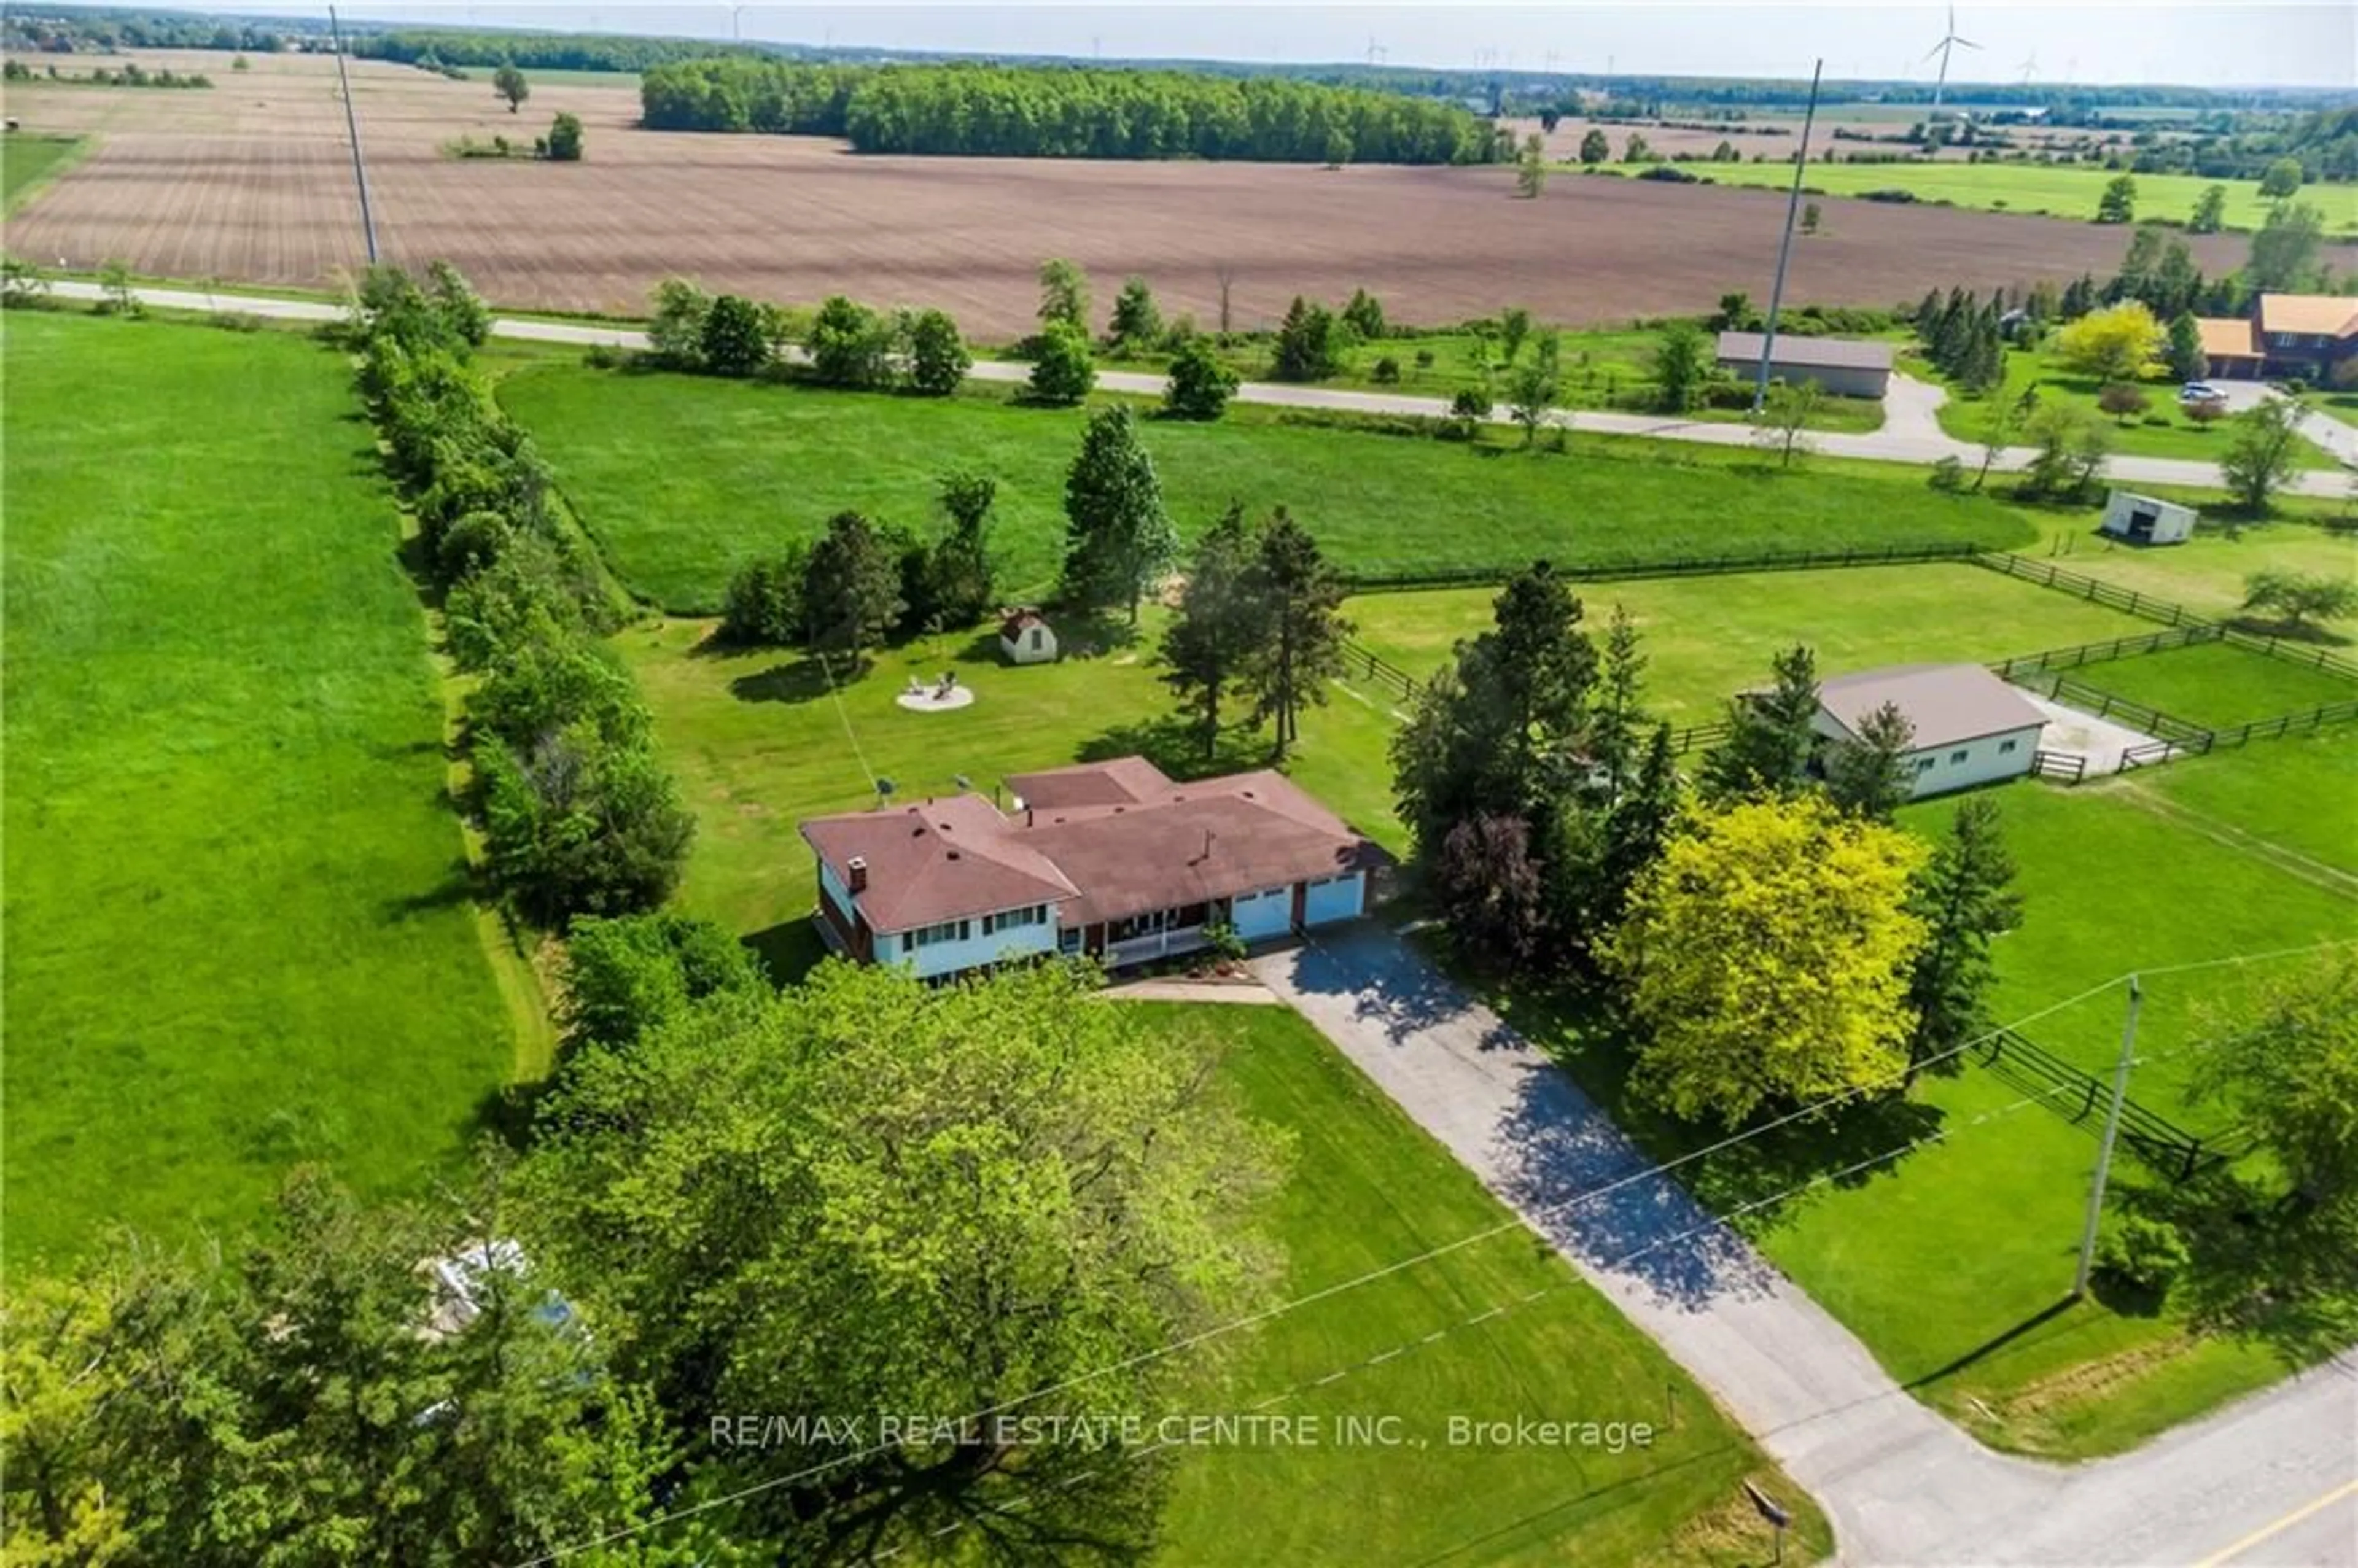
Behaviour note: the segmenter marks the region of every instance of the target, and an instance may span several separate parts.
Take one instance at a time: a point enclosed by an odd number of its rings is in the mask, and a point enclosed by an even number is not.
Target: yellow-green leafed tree
[[[1696,809],[1682,822],[1633,892],[1628,914],[1606,956],[1647,1033],[1637,1070],[1640,1091],[1680,1118],[1738,1124],[1764,1104],[1805,1102],[1848,1089],[1901,1081],[1913,1018],[1906,1001],[1907,978],[1926,929],[1905,907],[1911,875],[1926,856],[1922,845],[1901,830],[1842,815],[1817,795]]]
[[[2131,382],[2158,373],[2164,368],[2160,362],[2167,342],[2167,332],[2145,303],[2133,300],[2084,315],[2061,330],[2057,341],[2058,353],[2070,368],[2107,383]]]

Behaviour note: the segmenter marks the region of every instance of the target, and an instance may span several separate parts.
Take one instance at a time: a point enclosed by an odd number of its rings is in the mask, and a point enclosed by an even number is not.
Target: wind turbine
[[[2031,84],[2037,70],[2037,59],[2034,51],[2021,64],[2021,86],[2028,87]]]
[[[1982,47],[1958,35],[1955,30],[1954,8],[1952,4],[1947,10],[1947,25],[1943,38],[1923,58],[1928,60],[1937,54],[1941,61],[1932,105],[1936,111],[1942,104],[1953,48],[1961,46],[1972,49],[1979,50]]]

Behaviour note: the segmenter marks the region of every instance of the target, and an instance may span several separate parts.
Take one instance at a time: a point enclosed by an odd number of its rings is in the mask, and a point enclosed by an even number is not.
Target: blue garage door
[[[1281,887],[1254,893],[1239,895],[1232,901],[1232,923],[1238,936],[1249,943],[1282,935],[1287,930],[1291,916],[1291,887]]]
[[[1304,920],[1306,925],[1314,926],[1357,917],[1362,911],[1362,874],[1352,874],[1313,881],[1307,884]]]

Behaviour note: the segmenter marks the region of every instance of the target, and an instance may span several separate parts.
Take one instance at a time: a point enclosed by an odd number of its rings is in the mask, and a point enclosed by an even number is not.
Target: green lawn
[[[2220,729],[2358,699],[2358,682],[2221,642],[2178,648],[2088,665],[2066,673],[2068,678],[2211,729]]]
[[[127,1221],[178,1242],[246,1225],[294,1161],[317,1158],[372,1193],[402,1189],[461,1154],[481,1108],[514,1069],[517,1043],[469,903],[460,831],[444,795],[443,713],[415,593],[394,557],[399,532],[342,360],[297,337],[14,313],[5,322],[7,561],[5,654],[6,1228],[10,1264],[79,1251],[110,1221]]]
[[[2358,883],[2358,726],[2343,725],[2309,734],[2268,741],[2140,772],[2110,786],[2151,810],[2175,814],[2192,829],[2252,852],[2277,858],[2292,871],[2335,884],[2335,872]]]
[[[799,817],[872,805],[868,769],[892,782],[903,800],[956,792],[959,774],[988,792],[1008,774],[1102,756],[1146,752],[1176,774],[1206,768],[1198,749],[1174,730],[1171,695],[1159,682],[1151,647],[1161,616],[1151,611],[1141,643],[1103,656],[1017,668],[998,659],[995,636],[975,632],[888,651],[865,676],[841,683],[839,708],[817,663],[780,650],[719,651],[705,646],[709,622],[672,620],[630,628],[615,640],[656,716],[658,738],[699,827],[679,897],[684,906],[777,946],[791,963],[815,898],[813,859],[795,827]],[[1384,754],[1393,726],[1388,713],[1345,688],[1331,688],[1329,705],[1304,716],[1303,744],[1287,763],[1291,774],[1362,831],[1400,849]],[[944,713],[911,712],[895,702],[912,675],[929,681],[952,667],[978,698],[970,708]],[[1220,770],[1265,765],[1267,740],[1234,737],[1216,762]]]
[[[1726,697],[1767,679],[1770,657],[1798,641],[1813,647],[1822,677],[1886,664],[1960,660],[1977,662],[2150,631],[2150,622],[1975,566],[1935,564],[1598,582],[1579,589],[1590,627],[1599,633],[1617,602],[1629,610],[1644,634],[1649,701],[1658,715],[1682,725],[1716,719]],[[1453,643],[1487,627],[1495,589],[1364,595],[1349,602],[1359,642],[1409,672],[1421,676],[1447,661]]]
[[[2115,452],[2122,455],[2219,461],[2235,437],[2232,416],[2203,425],[2190,418],[2177,398],[2179,383],[2168,379],[2141,385],[2149,402],[2145,413],[2124,421],[2102,412],[2096,401],[2103,386],[2096,379],[2071,372],[2046,351],[2010,349],[2006,353],[2006,377],[2001,386],[1983,397],[1965,394],[1952,384],[1936,416],[1944,433],[1977,444],[1985,438],[1992,406],[2011,404],[2034,388],[2041,404],[2073,406],[2099,419]],[[2302,439],[2294,448],[2298,466],[2305,470],[2333,468],[2334,460],[2313,443]],[[1906,371],[1928,382],[1942,380],[1924,359],[1911,353],[1905,361]],[[2023,445],[2025,439],[2017,433],[2009,444]]]
[[[1802,1523],[1788,1552],[1803,1561],[1830,1549],[1823,1523],[1805,1498],[1671,1360],[1499,1206],[1462,1167],[1287,1008],[1144,1005],[1161,1029],[1214,1031],[1228,1048],[1225,1072],[1252,1114],[1292,1133],[1294,1160],[1274,1218],[1290,1260],[1283,1298],[1293,1300],[1498,1227],[1497,1236],[1272,1320],[1254,1332],[1203,1397],[1204,1413],[1240,1412],[1288,1390],[1305,1389],[1270,1413],[1316,1420],[1329,1434],[1348,1420],[1389,1422],[1390,1443],[1211,1447],[1183,1455],[1159,1560],[1175,1563],[1766,1563],[1768,1531],[1742,1504],[1739,1484],[1749,1477],[1796,1509]],[[1649,1450],[1475,1448],[1448,1443],[1450,1417],[1648,1422],[1660,1429]],[[1475,1327],[1457,1326],[1498,1305],[1513,1309]],[[1339,1370],[1349,1374],[1325,1388],[1303,1387]]]
[[[2096,1144],[2092,1128],[2040,1103],[2007,1109],[2039,1090],[1976,1065],[1955,1076],[1927,1076],[1907,1099],[1786,1136],[1771,1135],[1687,1168],[1698,1194],[1721,1210],[1941,1132],[1943,1141],[1758,1213],[1749,1226],[1773,1259],[1867,1344],[1885,1367],[1920,1396],[1998,1445],[2075,1458],[2118,1451],[2283,1373],[2287,1361],[2261,1343],[2188,1339],[2177,1316],[2115,1310],[2099,1298],[2064,1308]],[[2023,783],[1999,795],[2027,907],[2023,926],[2001,940],[1993,1009],[1999,1021],[2018,1022],[2125,972],[2358,937],[2358,892],[2298,871],[2234,830],[2245,810],[2255,837],[2294,810],[2291,792],[2347,778],[2348,755],[2326,759],[2277,741],[2072,791]],[[2216,1110],[2186,1104],[2187,1048],[2209,1011],[2232,1011],[2252,984],[2292,961],[2284,959],[2147,979],[2132,1096],[2197,1133],[2219,1129]],[[1717,1134],[1669,1122],[1627,1094],[1627,1052],[1614,1027],[1574,1001],[1512,994],[1502,999],[1515,1022],[1541,1042],[1658,1157],[1683,1153]],[[2090,1071],[2107,1072],[2117,1051],[2125,997],[2119,986],[2022,1026],[2028,1036]],[[2206,826],[2150,798],[2197,779],[2213,819]],[[1902,821],[1926,834],[1943,831],[1953,800],[1908,807]],[[2125,1157],[2115,1169],[2131,1185],[2158,1179]]]
[[[2096,166],[1945,162],[1859,164],[1812,162],[1804,179],[1804,190],[1844,197],[1869,190],[1905,189],[1927,201],[1944,201],[1959,207],[2093,221],[2104,187],[2117,173]],[[2135,175],[2136,218],[2187,222],[2202,192],[2214,182],[2226,186],[2225,226],[2234,230],[2257,230],[2272,203],[2252,180],[2215,181],[2190,175]],[[2329,232],[2358,233],[2358,191],[2349,185],[2310,185],[2297,198],[2319,208]],[[1710,182],[1786,189],[1793,175],[1790,161],[1688,167]],[[1829,213],[1827,227],[1840,223],[1839,215]],[[1604,166],[1617,173],[1630,172],[1623,166]]]
[[[631,588],[669,610],[708,613],[741,560],[792,538],[814,536],[830,513],[849,506],[919,528],[933,528],[936,478],[961,467],[995,476],[1001,486],[993,540],[1008,593],[1047,588],[1061,559],[1063,478],[1081,438],[1080,413],[1021,407],[979,395],[937,401],[529,362],[502,381],[502,400],[535,437],[579,514]],[[1344,568],[1365,572],[1519,564],[1542,554],[1564,562],[1605,562],[1754,550],[1802,550],[1963,540],[2010,546],[2034,535],[2026,516],[1991,499],[1938,496],[1915,473],[1783,472],[1643,442],[1578,438],[1569,456],[1298,425],[1238,410],[1216,426],[1151,422],[1145,434],[1183,537],[1206,528],[1234,499],[1255,510],[1289,505]]]
[[[13,211],[75,161],[85,147],[85,137],[31,135],[17,132],[0,136],[0,211]]]
[[[2163,546],[2133,546],[2103,535],[2084,514],[2050,519],[2043,546],[2033,553],[2062,568],[2183,606],[2204,618],[2231,621],[2242,608],[2248,578],[2266,569],[2358,579],[2358,531],[2331,532],[2314,524],[2287,520],[2229,528],[2206,523],[2184,544]],[[2358,633],[2358,619],[2328,625],[2330,631]]]

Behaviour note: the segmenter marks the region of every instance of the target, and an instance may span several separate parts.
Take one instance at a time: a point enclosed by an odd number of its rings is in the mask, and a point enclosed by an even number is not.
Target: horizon
[[[900,50],[1130,62],[1303,67],[1366,65],[1526,74],[1806,81],[1818,58],[1831,81],[1929,85],[1937,67],[1925,54],[1946,30],[1945,6],[1911,1],[1840,5],[1746,4],[1365,5],[1249,6],[1183,3],[994,5],[976,0],[918,5],[839,5],[372,4],[342,18],[352,26],[654,37],[818,49]],[[1956,32],[1980,48],[1957,49],[1948,81],[1960,89],[2148,86],[2224,92],[2297,89],[2325,92],[2358,89],[2358,7],[2299,0],[2221,0],[2160,8],[2099,0],[2068,5],[1968,5],[1958,8]],[[323,21],[323,6],[298,0],[251,0],[216,9],[177,5],[181,14]],[[2318,60],[2349,62],[2340,78],[2314,77]],[[2125,47],[2120,23],[2126,14],[2144,24]]]

